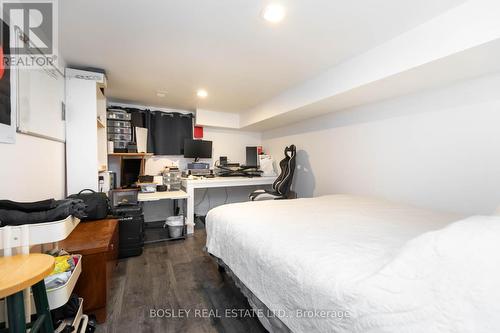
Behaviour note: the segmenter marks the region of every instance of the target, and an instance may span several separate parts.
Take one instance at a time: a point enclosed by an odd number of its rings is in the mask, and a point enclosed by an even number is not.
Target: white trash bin
[[[184,216],[171,216],[167,218],[167,219],[164,226],[168,226],[168,230],[169,232],[170,238],[178,238],[182,236],[183,235],[184,223]]]

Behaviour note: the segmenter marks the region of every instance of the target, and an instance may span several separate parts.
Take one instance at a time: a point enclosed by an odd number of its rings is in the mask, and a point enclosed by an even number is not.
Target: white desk
[[[178,191],[169,191],[150,193],[143,193],[139,192],[138,197],[138,201],[143,203],[146,202],[153,202],[161,200],[173,200],[174,206],[173,210],[175,215],[176,200],[188,199],[188,194],[184,191],[180,190]],[[145,244],[149,244],[171,240],[176,239],[184,239],[186,235],[183,233],[182,237],[176,238],[166,237],[158,237],[158,230],[163,230],[164,227],[159,227],[157,223],[146,223],[145,230],[146,235]],[[149,238],[152,234],[157,236],[152,236],[152,239]],[[151,234],[147,232],[151,230]]]
[[[167,191],[163,192],[147,193],[143,193],[139,192],[138,197],[138,201],[141,202],[146,202],[162,200],[167,199],[173,200],[178,199],[187,199],[188,197],[187,193],[184,191],[181,190],[177,191]]]
[[[251,178],[245,177],[217,177],[213,178],[191,179],[182,179],[182,186],[187,194],[187,233],[191,235],[194,231],[194,189],[209,188],[234,187],[247,186],[272,185],[276,178],[277,177],[255,177]]]

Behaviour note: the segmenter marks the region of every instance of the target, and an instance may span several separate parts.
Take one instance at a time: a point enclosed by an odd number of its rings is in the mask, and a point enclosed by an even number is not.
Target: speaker
[[[219,161],[219,165],[224,166],[226,166],[228,162],[228,160],[227,156],[220,156]]]

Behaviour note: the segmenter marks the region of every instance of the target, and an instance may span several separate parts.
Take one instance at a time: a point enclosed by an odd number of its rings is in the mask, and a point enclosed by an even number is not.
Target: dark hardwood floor
[[[204,229],[197,229],[194,235],[183,241],[168,242],[146,246],[142,256],[120,260],[112,280],[111,292],[108,299],[108,317],[106,323],[97,327],[97,333],[108,333],[171,332],[267,332],[256,318],[231,318],[223,315],[226,309],[250,309],[249,304],[230,278],[219,273],[216,264],[203,250],[205,244],[206,234]],[[189,316],[184,313],[184,318],[166,318],[166,313],[176,313],[180,310],[190,310]],[[159,310],[157,314],[165,318],[151,317],[150,310]]]

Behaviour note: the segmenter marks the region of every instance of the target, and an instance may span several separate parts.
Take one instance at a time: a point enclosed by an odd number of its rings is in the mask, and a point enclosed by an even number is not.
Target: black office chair
[[[272,190],[257,190],[251,193],[248,197],[253,201],[260,199],[289,199],[297,197],[294,192],[290,190],[292,182],[296,164],[296,148],[294,144],[289,146],[284,149],[285,158],[279,162],[281,172],[275,181],[272,186]]]

